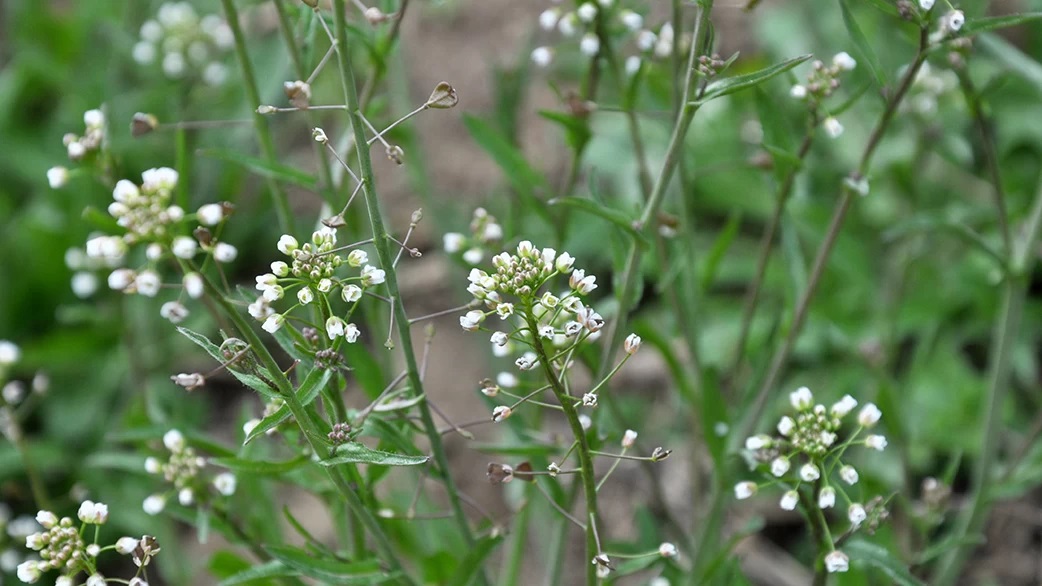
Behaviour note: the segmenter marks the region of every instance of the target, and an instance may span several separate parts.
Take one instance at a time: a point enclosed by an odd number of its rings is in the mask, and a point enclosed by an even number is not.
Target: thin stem
[[[256,134],[264,157],[270,163],[277,163],[277,158],[266,118],[256,111],[262,105],[259,88],[245,43],[245,37],[240,24],[238,12],[233,0],[221,0],[228,24],[233,34],[237,58],[242,72],[245,88],[254,112],[253,117]],[[290,232],[292,227],[292,218],[288,198],[281,186],[276,180],[269,178],[268,183],[280,229],[284,232]]]
[[[364,127],[351,55],[352,48],[346,26],[344,0],[333,0],[333,10],[336,29],[337,57],[340,64],[345,101],[349,108],[357,155],[359,160],[365,197],[377,255],[381,265],[386,267],[385,283],[390,298],[401,299],[396,274],[393,268],[393,255],[389,247],[386,229],[381,214],[380,204],[375,189],[375,178],[368,149],[358,147],[365,144]],[[448,460],[443,447],[442,438],[434,421],[428,403],[422,400],[417,406],[441,479],[445,486],[456,522],[467,546],[473,545],[474,539],[451,475]],[[410,322],[401,302],[393,304],[392,310],[396,315],[397,331],[406,363],[406,368],[413,395],[417,397],[424,396],[424,389],[412,343]]]
[[[581,472],[580,476],[586,503],[587,515],[591,520],[586,529],[587,546],[586,559],[591,561],[599,552],[594,533],[598,508],[593,460],[586,435],[570,397],[557,375],[547,354],[541,339],[537,338],[532,345],[535,350],[548,383],[560,403],[573,435],[578,444],[577,450]],[[592,564],[586,564],[587,584],[592,586],[597,583],[596,567]],[[525,309],[525,319],[531,331],[537,331],[539,324],[529,308]]]
[[[992,185],[995,206],[999,223],[1000,232],[1007,252],[1012,251],[1012,238],[1005,203],[1005,195],[995,147],[995,138],[992,124],[988,119],[984,110],[981,97],[965,69],[956,69],[966,102],[970,109],[975,125],[980,136],[979,144],[982,149]]]

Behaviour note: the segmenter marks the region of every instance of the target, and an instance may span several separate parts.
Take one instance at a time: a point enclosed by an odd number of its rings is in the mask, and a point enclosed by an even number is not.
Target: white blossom
[[[149,297],[153,297],[157,295],[161,286],[161,281],[159,275],[155,272],[150,270],[146,270],[135,277],[134,284],[139,294]]]
[[[841,479],[849,485],[853,485],[857,483],[859,479],[859,475],[855,468],[849,465],[846,465],[841,468],[839,472]]]
[[[362,289],[356,285],[351,284],[343,287],[342,292],[342,297],[345,302],[353,303],[358,301],[362,295]]]
[[[844,396],[841,400],[832,405],[830,412],[833,416],[843,418],[857,406],[857,402],[850,394]]]
[[[474,331],[478,330],[481,323],[484,319],[486,315],[482,312],[477,310],[473,310],[458,318],[462,329],[466,331]]]
[[[186,443],[183,435],[178,429],[171,429],[164,434],[163,439],[164,446],[173,453],[181,452],[185,447]]]
[[[143,502],[142,507],[145,513],[149,515],[157,515],[165,508],[166,502],[166,496],[154,494],[146,498]]]
[[[140,542],[137,538],[129,537],[122,537],[117,540],[115,544],[115,550],[122,555],[129,555],[137,548]]]
[[[332,316],[326,320],[325,327],[327,335],[331,340],[344,335],[346,324],[340,317]]]
[[[189,272],[191,273],[186,273],[183,279],[183,285],[188,296],[194,299],[201,298],[205,291],[204,282],[200,274],[195,272]]]
[[[823,127],[830,138],[835,139],[842,135],[844,128],[840,122],[836,118],[829,116],[823,122]]]
[[[801,479],[806,482],[812,482],[820,478],[820,471],[814,464],[806,463],[800,469],[799,474]]]
[[[959,31],[965,23],[965,16],[962,10],[953,10],[945,16],[944,21],[946,28],[953,33]]]
[[[672,558],[678,556],[678,551],[675,545],[669,542],[665,542],[660,545],[658,551],[660,556],[664,558]]]
[[[492,421],[497,423],[509,418],[512,413],[511,407],[503,406],[497,406],[493,411]]]
[[[853,527],[858,527],[861,523],[867,519],[867,513],[862,504],[854,503],[848,508],[848,518]]]
[[[69,171],[64,167],[56,166],[48,169],[46,175],[49,185],[52,189],[58,189],[64,186],[68,182],[69,176]]]
[[[630,31],[635,32],[639,30],[643,27],[644,20],[641,15],[631,10],[627,9],[620,12],[619,19]]]
[[[576,15],[578,16],[579,20],[585,23],[590,23],[596,18],[597,12],[596,6],[589,2],[587,2],[580,5],[576,11]]]
[[[197,250],[197,241],[193,238],[185,236],[178,236],[174,238],[171,246],[171,250],[174,255],[179,258],[188,260],[193,258]]]
[[[621,443],[622,448],[627,449],[633,446],[635,441],[638,436],[638,432],[631,429],[627,429],[624,433]]]
[[[224,211],[222,205],[215,203],[211,203],[201,206],[198,210],[196,215],[199,223],[208,226],[213,226],[221,222],[224,218]]]
[[[298,241],[292,236],[284,233],[280,238],[277,244],[278,250],[284,254],[291,255],[293,251],[297,250],[299,247]]]
[[[623,342],[623,348],[626,353],[631,355],[636,353],[639,349],[642,342],[642,338],[634,333],[630,333]]]
[[[875,404],[871,403],[867,403],[861,410],[858,415],[858,422],[862,427],[869,428],[873,427],[881,418],[881,412]]]
[[[214,488],[223,496],[230,496],[235,493],[237,482],[236,476],[230,472],[224,472],[216,476],[213,481]]]
[[[594,33],[586,33],[580,41],[580,51],[585,55],[589,57],[593,57],[597,55],[600,49],[600,38]]]
[[[791,465],[789,459],[783,456],[779,456],[772,461],[770,466],[772,474],[777,477],[780,477],[787,473]]]
[[[878,451],[883,451],[888,444],[888,443],[885,437],[881,435],[868,435],[865,440],[865,445],[869,448],[874,449]]]
[[[935,3],[935,0],[919,0],[919,5],[922,10],[927,12],[931,10]]]
[[[841,551],[835,550],[825,556],[824,560],[826,568],[829,573],[846,572],[849,568],[849,557]]]
[[[787,437],[791,435],[795,428],[795,422],[791,417],[787,416],[783,416],[779,421],[777,428],[778,432],[783,436]]]
[[[314,299],[314,294],[310,287],[304,286],[297,292],[297,296],[299,303],[303,305],[307,305],[311,303]]]
[[[789,92],[791,97],[795,99],[802,100],[806,98],[808,93],[806,87],[798,84],[791,87]]]
[[[757,492],[758,486],[755,482],[748,481],[744,481],[736,484],[734,488],[735,497],[739,500],[744,500],[749,498]]]
[[[548,67],[554,59],[554,51],[549,47],[537,47],[532,50],[532,62],[538,67]]]
[[[215,245],[213,252],[213,256],[216,261],[223,263],[233,262],[237,256],[238,252],[234,246],[223,242],[220,242]]]
[[[772,443],[772,440],[770,436],[763,434],[748,437],[745,442],[745,449],[753,451],[769,447]]]
[[[813,403],[813,396],[810,390],[806,387],[801,387],[790,394],[790,403],[795,410],[800,411],[806,410],[811,408]]]
[[[795,510],[799,500],[798,492],[791,490],[784,493],[782,498],[779,504],[782,509],[790,511]]]
[[[844,71],[849,71],[854,69],[857,64],[856,60],[848,53],[844,51],[834,55],[832,61],[833,65]]]
[[[385,281],[385,271],[381,269],[378,269],[370,265],[366,265],[361,272],[362,282],[364,286],[369,286],[381,284]]]
[[[21,356],[21,352],[18,346],[12,342],[7,340],[0,340],[0,367],[13,365],[19,361]]]
[[[462,250],[462,247],[466,240],[464,235],[459,233],[452,232],[444,234],[443,238],[443,246],[446,253],[455,254]]]
[[[188,315],[189,311],[185,306],[179,302],[175,301],[171,301],[163,304],[160,309],[160,316],[175,324],[182,322]]]
[[[368,262],[368,255],[365,250],[357,249],[350,252],[347,257],[347,263],[354,268],[360,267]]]
[[[556,8],[550,8],[542,12],[539,17],[539,24],[542,29],[546,31],[552,31],[557,25],[558,21],[560,18],[560,10]]]
[[[284,323],[285,319],[283,315],[279,314],[274,314],[269,316],[268,316],[262,325],[262,329],[270,333],[274,333],[280,329]]]

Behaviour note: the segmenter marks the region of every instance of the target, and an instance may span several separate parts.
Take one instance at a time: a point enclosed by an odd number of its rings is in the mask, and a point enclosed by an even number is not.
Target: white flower
[[[492,421],[496,423],[500,422],[510,417],[512,413],[511,407],[503,406],[497,406],[493,411]]]
[[[306,286],[298,290],[297,297],[300,304],[305,305],[310,304],[314,299],[314,295],[310,287]]]
[[[216,86],[223,84],[227,77],[228,70],[222,63],[214,62],[210,62],[204,69],[202,73],[203,80],[207,85]]]
[[[151,261],[157,260],[161,258],[163,253],[163,248],[160,244],[156,243],[150,243],[146,248],[146,258]]]
[[[496,378],[496,382],[499,386],[507,388],[513,388],[517,386],[519,382],[517,376],[510,372],[500,372]]]
[[[187,487],[182,489],[178,492],[178,499],[179,503],[183,506],[191,506],[194,502],[195,498],[194,493],[192,489]]]
[[[531,59],[534,64],[539,67],[542,68],[549,66],[553,59],[554,52],[551,48],[544,46],[534,48],[531,54]]]
[[[348,343],[352,343],[356,342],[360,335],[360,330],[354,323],[350,323],[346,325],[344,337]]]
[[[779,503],[782,510],[794,511],[798,503],[799,497],[797,491],[791,490],[784,493],[782,498]]]
[[[651,49],[655,46],[657,39],[657,35],[653,32],[649,30],[643,30],[638,33],[636,40],[636,43],[639,49],[645,52]]]
[[[270,266],[272,273],[273,274],[278,277],[285,277],[289,275],[290,271],[290,267],[286,262],[282,261],[273,261]]]
[[[101,128],[105,123],[105,118],[103,112],[99,109],[92,109],[85,112],[83,116],[84,124],[88,130]]]
[[[811,408],[813,401],[813,396],[810,390],[806,387],[801,387],[790,394],[790,403],[795,410],[802,411]]]
[[[285,319],[283,315],[279,314],[274,314],[267,317],[262,325],[262,329],[270,333],[274,333],[280,329],[284,323]]]
[[[483,312],[476,310],[472,310],[459,318],[460,326],[466,331],[477,331],[482,321],[484,320],[485,316]]]
[[[299,247],[298,241],[291,235],[284,234],[280,238],[277,244],[278,250],[284,254],[291,255],[293,251],[297,250]]]
[[[643,17],[639,14],[631,10],[627,9],[622,11],[619,16],[621,22],[632,32],[636,32],[642,28],[644,21]]]
[[[795,99],[802,100],[806,98],[808,93],[806,87],[798,84],[791,87],[789,92],[791,97]]]
[[[70,160],[77,161],[83,158],[86,153],[86,149],[82,143],[77,141],[68,143],[67,148],[67,154]]]
[[[831,407],[830,411],[833,416],[841,418],[844,417],[854,409],[857,405],[857,401],[850,395],[845,395],[841,400],[837,402]]]
[[[336,316],[332,316],[326,320],[325,327],[327,335],[331,340],[344,335],[344,331],[346,324],[342,319]]]
[[[879,451],[883,451],[888,444],[888,443],[885,437],[881,435],[868,435],[865,440],[865,445],[870,448]]]
[[[626,353],[632,355],[638,351],[642,342],[642,338],[634,333],[630,333],[624,341],[623,348]]]
[[[103,576],[99,574],[93,574],[86,580],[85,586],[106,586],[107,582]]]
[[[585,393],[582,398],[582,403],[584,406],[593,408],[597,406],[598,402],[598,396],[594,393]]]
[[[630,55],[626,60],[624,65],[625,73],[629,76],[635,75],[639,70],[642,64],[642,60],[639,56],[635,55]]]
[[[21,354],[19,347],[12,342],[5,340],[0,340],[0,366],[11,366],[19,361]]]
[[[584,431],[590,429],[592,425],[592,420],[589,416],[584,413],[580,413],[578,417],[581,426]]]
[[[823,121],[823,127],[830,138],[838,138],[843,132],[844,128],[840,122],[835,118],[830,116]]]
[[[172,429],[164,434],[163,439],[164,446],[173,453],[181,452],[185,447],[186,443],[183,435],[178,429]]]
[[[278,285],[272,285],[274,286],[269,286],[262,290],[262,298],[269,303],[283,298],[284,294],[284,288]]]
[[[146,471],[151,474],[156,474],[160,472],[161,468],[161,464],[157,458],[153,457],[148,457],[145,461],[144,467]]]
[[[216,476],[213,481],[213,485],[220,494],[224,496],[230,496],[236,492],[237,480],[234,474],[230,472],[225,472]]]
[[[558,272],[562,274],[567,274],[571,272],[575,259],[567,252],[562,252],[556,259],[554,263],[555,269]]]
[[[777,426],[777,431],[783,436],[788,437],[792,433],[795,428],[795,423],[793,419],[787,416],[783,416],[780,420]]]
[[[530,356],[531,353],[527,353],[527,354],[516,359],[515,363],[518,368],[523,371],[531,370],[536,366],[537,362],[534,358],[534,356]]]
[[[824,560],[826,568],[829,573],[846,572],[849,568],[849,557],[841,551],[835,550],[825,556]]]
[[[344,286],[342,290],[342,297],[345,302],[353,303],[359,300],[362,295],[362,289],[356,285],[350,284],[351,285]]]
[[[548,465],[547,470],[549,474],[552,478],[556,478],[561,471],[560,466],[556,462],[552,462]]]
[[[197,249],[197,243],[195,239],[187,236],[179,236],[174,238],[171,247],[172,253],[177,257],[183,259],[192,259],[196,253]]]
[[[503,321],[508,317],[514,314],[514,308],[513,304],[504,302],[498,304],[495,309],[496,312]]]
[[[349,265],[355,268],[360,267],[368,262],[368,255],[365,250],[357,249],[350,252],[347,257],[347,261]]]
[[[165,508],[166,502],[166,496],[155,494],[149,496],[143,501],[142,508],[147,515],[157,515]]]
[[[859,475],[857,471],[851,465],[846,465],[841,468],[839,472],[841,479],[849,485],[853,485],[857,483],[859,479]]]
[[[139,294],[149,297],[153,297],[157,295],[161,286],[160,276],[152,270],[146,270],[139,274],[135,279],[134,283]]]
[[[160,312],[161,317],[175,324],[182,322],[187,317],[189,313],[188,309],[182,304],[176,301],[165,302],[161,307]]]
[[[477,247],[468,249],[462,256],[462,259],[467,263],[471,265],[475,265],[481,262],[484,256],[484,253],[482,249]]]
[[[678,551],[675,545],[669,542],[665,542],[660,545],[658,551],[660,556],[664,558],[672,558],[678,556]]]
[[[447,233],[443,236],[443,246],[446,253],[453,254],[458,253],[462,248],[462,247],[465,242],[465,238],[463,234],[453,232]]]
[[[559,19],[557,24],[559,32],[565,37],[572,37],[576,32],[576,27],[578,19],[574,13],[567,13]]]
[[[135,274],[133,270],[129,269],[118,269],[109,274],[107,281],[109,287],[114,290],[123,290],[128,288],[135,279]]]
[[[806,463],[800,469],[799,474],[801,479],[806,482],[812,482],[820,478],[820,472],[814,464]]]
[[[875,404],[871,403],[867,403],[861,410],[858,415],[858,422],[862,427],[869,428],[873,427],[881,418],[881,412]]]
[[[197,212],[197,220],[202,224],[208,226],[213,226],[221,222],[224,218],[224,211],[222,205],[215,203],[210,203],[200,207]]]
[[[627,429],[624,433],[621,443],[621,446],[625,449],[631,448],[639,434],[635,430]]]
[[[553,340],[555,336],[555,329],[549,325],[539,326],[539,336],[548,339]]]
[[[735,497],[739,500],[744,500],[749,498],[757,492],[758,486],[755,482],[747,481],[736,483],[734,489]]]
[[[46,174],[47,179],[49,184],[52,189],[58,189],[64,186],[67,182],[70,174],[66,168],[60,166],[56,166],[49,169]]]
[[[539,17],[539,24],[542,29],[549,32],[555,28],[560,17],[560,10],[556,8],[552,8],[543,11]]]
[[[142,190],[152,192],[168,191],[176,187],[179,177],[178,173],[174,169],[167,167],[147,169],[142,174]]]
[[[492,334],[491,343],[496,346],[505,346],[509,340],[509,336],[504,332],[498,332],[498,331]]]
[[[965,16],[962,10],[953,10],[944,17],[944,22],[948,30],[953,33],[959,31],[965,23]]]
[[[857,64],[856,60],[846,52],[840,52],[833,56],[832,64],[842,70],[849,71],[855,68]]]
[[[848,517],[853,527],[858,527],[867,517],[867,513],[864,507],[858,503],[853,503],[848,510]]]
[[[34,560],[30,560],[21,563],[17,567],[17,575],[18,579],[25,583],[35,583],[40,579],[42,572],[38,566],[38,562]]]
[[[924,11],[930,11],[935,3],[935,0],[919,0],[919,4],[920,8]]]
[[[587,33],[582,38],[580,42],[580,51],[585,55],[589,57],[593,57],[597,55],[600,49],[600,41],[597,35],[593,33]]]
[[[115,544],[115,550],[122,555],[129,555],[138,547],[139,543],[138,539],[131,537],[120,537]]]
[[[597,288],[596,282],[596,277],[592,275],[587,276],[583,270],[579,269],[572,272],[569,279],[569,284],[571,288],[581,295],[587,294]]]
[[[55,586],[75,586],[72,577],[68,576],[59,576],[55,582]],[[95,547],[100,549],[100,547],[95,544],[91,544]]]
[[[319,282],[316,287],[317,290],[322,293],[328,293],[332,290],[333,284],[332,280],[327,278],[322,278]]]
[[[597,8],[592,3],[586,2],[579,6],[575,13],[581,21],[585,23],[590,23],[596,18],[597,12]]]
[[[370,265],[366,265],[361,272],[362,284],[367,287],[373,285],[377,285],[383,283],[385,280],[385,271],[381,269],[378,269]]]
[[[204,282],[200,274],[195,272],[186,273],[183,279],[183,285],[188,296],[194,299],[200,298],[204,293]]]
[[[829,486],[826,486],[819,491],[818,504],[821,509],[830,508],[834,506],[836,499],[836,493],[835,489]]]
[[[234,261],[238,253],[237,249],[232,245],[222,242],[220,242],[215,245],[213,252],[213,256],[216,261],[224,263],[228,263]]]
[[[789,460],[783,456],[779,456],[772,461],[770,466],[772,474],[777,477],[780,477],[787,473],[791,465]]]
[[[745,444],[746,449],[753,451],[762,449],[770,446],[772,442],[771,437],[764,434],[753,436],[751,436],[746,439]]]

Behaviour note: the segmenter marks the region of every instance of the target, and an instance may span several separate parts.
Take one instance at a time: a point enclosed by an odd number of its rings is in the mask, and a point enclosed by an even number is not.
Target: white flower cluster
[[[156,18],[143,23],[140,30],[140,41],[134,46],[132,55],[135,61],[143,65],[149,65],[159,61],[163,72],[169,79],[179,79],[198,74],[206,84],[214,86],[221,85],[227,77],[227,68],[220,60],[235,43],[232,31],[222,18],[213,14],[200,17],[189,2],[168,2],[160,6]]]
[[[903,100],[900,106],[902,110],[910,111],[924,119],[932,118],[937,112],[939,101],[950,95],[954,97],[952,103],[962,105],[962,99],[955,99],[955,91],[958,87],[958,76],[952,71],[947,69],[943,70],[938,70],[932,67],[929,62],[924,62],[921,66],[911,87],[907,99]]]
[[[63,136],[63,143],[66,147],[69,160],[76,162],[82,160],[89,154],[94,153],[102,149],[104,145],[106,130],[106,117],[101,109],[92,109],[85,112],[83,117],[85,128],[83,137],[69,132]],[[49,183],[53,189],[62,187],[68,179],[68,171],[61,167],[53,167],[47,173]]]
[[[851,71],[856,68],[857,61],[846,52],[840,52],[833,56],[831,64],[827,65],[819,60],[813,62],[811,71],[805,84],[798,84],[790,87],[790,95],[795,99],[807,101],[810,108],[815,111],[820,105],[822,101],[830,96],[841,86],[840,77],[843,72]],[[830,138],[837,138],[842,134],[844,129],[841,123],[834,116],[826,116],[822,122],[822,126]]]
[[[645,28],[645,17],[631,9],[616,7],[614,0],[599,0],[581,3],[575,11],[563,11],[558,7],[549,8],[541,13],[538,19],[540,28],[547,32],[556,31],[565,39],[579,38],[579,52],[588,57],[594,57],[600,53],[601,40],[597,33],[597,20],[601,20],[604,26],[600,29],[620,38],[630,37],[639,54],[628,56],[625,67],[628,74],[633,74],[640,68],[642,59],[641,54],[647,54],[659,58],[668,58],[673,53],[674,33],[671,23],[662,24],[658,32]],[[538,46],[531,54],[532,62],[539,67],[548,67],[553,60],[555,49],[549,46]]]
[[[842,461],[843,455],[850,446],[859,444],[882,452],[888,443],[883,435],[870,434],[859,440],[860,433],[875,426],[883,416],[876,405],[869,403],[862,407],[856,417],[857,429],[844,440],[840,436],[845,419],[859,404],[848,394],[828,408],[821,404],[815,404],[813,395],[808,388],[802,387],[789,395],[794,414],[781,417],[777,426],[778,436],[763,434],[746,438],[745,447],[756,461],[765,463],[772,479],[767,484],[778,482],[790,487],[780,499],[780,508],[794,511],[801,501],[812,503],[821,509],[834,508],[839,495],[849,503],[848,516],[852,530],[857,528],[872,515],[876,521],[886,515],[884,507],[871,504],[869,508],[853,500],[837,485],[830,483],[829,472],[836,469],[839,478],[845,485],[855,485],[859,479],[858,470]],[[826,565],[831,573],[847,571],[847,556],[836,549],[826,557]],[[743,481],[735,485],[734,492],[738,500],[751,498],[761,486],[754,481]]]
[[[262,294],[248,308],[250,315],[263,323],[262,328],[270,333],[276,332],[284,325],[287,315],[298,306],[306,306],[323,296],[327,299],[339,289],[342,300],[354,305],[362,298],[363,290],[384,283],[386,272],[369,264],[368,252],[355,248],[344,257],[340,256],[341,249],[336,248],[337,238],[335,229],[324,227],[312,233],[311,241],[301,245],[292,235],[282,235],[277,244],[278,250],[290,258],[292,262],[278,261],[271,263],[271,272],[256,276],[256,289]],[[334,314],[325,321],[325,330],[330,341],[343,337],[351,344],[358,340],[361,331],[355,325]],[[283,298],[287,292],[296,289],[297,304],[281,314],[274,311],[270,304]],[[354,269],[360,269],[358,276],[340,277],[335,273],[344,263]]]
[[[166,482],[170,483],[177,494],[178,502],[184,506],[191,506],[199,499],[208,499],[210,494],[199,473],[206,465],[206,459],[198,455],[192,447],[188,446],[182,433],[174,428],[163,435],[163,444],[170,453],[168,459],[164,462],[155,457],[148,457],[145,462],[145,470],[151,474],[161,475]],[[228,472],[217,474],[211,481],[213,487],[222,497],[234,494],[236,487],[236,477]],[[157,493],[147,497],[142,505],[145,512],[150,515],[156,515],[164,509],[169,497],[169,493]]]
[[[470,265],[475,265],[483,261],[487,247],[497,246],[503,237],[503,230],[495,217],[491,215],[483,208],[479,207],[475,209],[469,228],[470,236],[454,232],[446,233],[443,238],[444,249],[449,254],[455,255],[462,252],[462,259]]]
[[[47,571],[60,570],[62,575],[55,580],[56,586],[73,586],[75,577],[81,572],[87,574],[86,586],[104,586],[108,582],[97,570],[96,558],[103,550],[112,549],[123,555],[132,555],[136,565],[141,569],[160,550],[153,537],[145,536],[140,539],[125,537],[118,539],[115,544],[104,548],[97,543],[97,531],[93,529],[94,541],[88,544],[84,537],[89,525],[101,525],[106,523],[109,513],[107,505],[88,500],[81,503],[77,516],[82,525],[76,529],[74,520],[68,517],[60,518],[50,511],[42,510],[36,514],[33,532],[24,534],[25,546],[38,553],[39,559],[25,560],[16,567],[17,578],[25,583],[36,583]],[[130,581],[118,580],[132,586],[149,586],[142,578],[135,576]]]

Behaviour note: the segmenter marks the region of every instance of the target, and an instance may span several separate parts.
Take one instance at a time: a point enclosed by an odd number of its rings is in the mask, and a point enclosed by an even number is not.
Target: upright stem
[[[596,566],[591,561],[599,554],[595,532],[598,513],[595,474],[593,460],[584,430],[575,407],[575,400],[566,390],[554,369],[541,340],[537,337],[533,345],[546,378],[562,408],[577,444],[577,453],[581,469],[580,476],[586,503],[586,517],[589,521],[586,525],[586,568],[587,584],[591,586],[597,584]],[[525,309],[525,319],[531,332],[538,332],[538,323],[530,308]]]
[[[749,435],[758,423],[770,392],[775,386],[790,356],[799,335],[836,240],[843,226],[847,212],[857,194],[851,187],[844,185],[824,239],[817,252],[807,286],[798,302],[786,337],[773,356],[766,376],[742,424],[735,433],[730,436],[729,447],[734,448]],[[916,77],[926,57],[929,43],[927,28],[920,29],[919,47],[913,61],[905,73],[897,90],[888,102],[863,151],[855,175],[859,177],[867,177],[875,151],[886,132],[900,104]]]
[[[380,203],[375,190],[375,178],[365,134],[351,54],[352,45],[349,41],[345,19],[345,0],[334,0],[333,7],[338,60],[341,68],[343,91],[350,116],[370,223],[379,262],[386,272],[386,285],[389,297],[395,301],[391,310],[395,316],[394,320],[406,365],[407,376],[413,395],[417,397],[424,396],[425,392],[411,338],[410,321],[404,309],[393,263],[395,254],[390,247],[390,238],[382,219]],[[441,435],[433,419],[429,405],[425,400],[416,404],[439,472],[448,494],[453,514],[465,543],[469,546],[473,545],[474,538],[462,507],[462,503],[451,476],[448,460],[443,447]]]
[[[239,21],[239,15],[233,0],[221,0],[229,26],[234,37],[237,58],[242,72],[245,87],[253,109],[254,125],[263,155],[269,163],[277,163],[277,157],[265,117],[256,111],[261,104],[260,93],[253,67],[245,43],[245,37]],[[284,232],[291,232],[292,218],[287,195],[276,180],[269,178],[268,183],[280,228]]]

